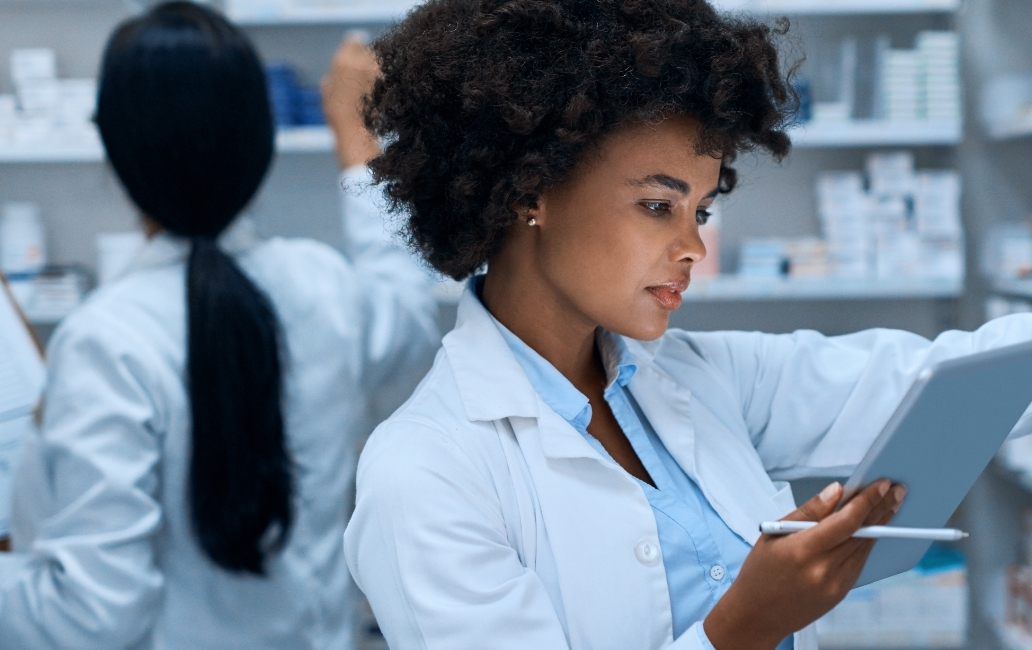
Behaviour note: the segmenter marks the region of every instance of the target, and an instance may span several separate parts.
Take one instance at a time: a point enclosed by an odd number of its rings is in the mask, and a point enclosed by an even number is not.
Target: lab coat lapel
[[[725,425],[698,400],[693,400],[691,391],[676,382],[649,360],[639,360],[639,370],[629,385],[629,389],[661,440],[673,457],[700,488],[707,499],[728,526],[751,545],[759,538],[758,526],[761,521],[779,518],[794,508],[787,484],[781,489],[774,485],[764,470],[755,449]]]

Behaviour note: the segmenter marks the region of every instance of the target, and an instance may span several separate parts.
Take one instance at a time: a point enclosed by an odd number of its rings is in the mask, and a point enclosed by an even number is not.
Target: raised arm
[[[431,293],[432,279],[391,232],[382,193],[374,186],[366,163],[380,152],[377,142],[363,124],[360,111],[362,100],[379,72],[370,49],[356,37],[350,35],[337,51],[322,84],[323,104],[329,126],[333,132],[338,162],[341,167],[341,211],[348,256],[356,272],[356,279],[361,285],[365,342],[363,362],[363,379],[366,386],[405,398],[428,367],[440,340],[436,322],[437,307]]]
[[[974,332],[946,331],[933,341],[904,331],[876,329],[843,336],[827,337],[809,330],[784,335],[732,332],[696,333],[676,332],[669,335],[693,348],[721,375],[729,380],[729,391],[737,398],[750,436],[768,471],[774,478],[787,479],[809,476],[844,476],[852,472],[922,369],[942,360],[1030,340],[1032,336],[1032,315],[1014,315],[991,321]],[[1032,433],[1032,418],[1027,411],[1011,436]]]

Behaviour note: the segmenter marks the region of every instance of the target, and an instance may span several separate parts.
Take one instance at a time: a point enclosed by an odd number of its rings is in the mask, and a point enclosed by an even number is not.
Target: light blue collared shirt
[[[604,396],[621,428],[655,484],[638,481],[653,510],[670,594],[674,639],[678,638],[696,622],[703,620],[736,577],[751,547],[725,524],[696,485],[672,457],[626,387],[638,369],[622,338],[600,329],[596,338],[607,374],[607,385]],[[582,434],[604,458],[612,459],[599,442],[587,431],[592,415],[589,400],[552,365],[495,319],[496,325],[543,401]],[[697,629],[701,642],[710,650],[715,650],[700,625]],[[776,650],[792,650],[793,642],[790,636]]]

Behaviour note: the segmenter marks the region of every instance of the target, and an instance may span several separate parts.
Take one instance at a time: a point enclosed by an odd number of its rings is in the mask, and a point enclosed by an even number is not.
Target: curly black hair
[[[405,231],[410,244],[437,270],[460,281],[478,269],[500,248],[520,206],[532,206],[542,191],[564,180],[588,150],[616,128],[626,123],[658,121],[672,114],[691,115],[703,124],[697,152],[722,156],[720,191],[730,192],[737,178],[729,164],[738,152],[760,148],[780,159],[788,153],[791,143],[785,131],[794,109],[796,98],[779,59],[778,39],[788,31],[786,21],[770,26],[745,18],[718,14],[705,0],[429,0],[373,43],[383,71],[365,105],[365,124],[388,143],[383,154],[370,163],[376,181],[382,183],[394,210],[408,214]]]

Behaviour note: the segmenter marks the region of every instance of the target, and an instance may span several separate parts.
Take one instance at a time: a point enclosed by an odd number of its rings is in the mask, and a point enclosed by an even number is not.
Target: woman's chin
[[[629,323],[627,318],[621,318],[619,323],[612,327],[607,327],[608,331],[633,339],[641,341],[651,341],[659,338],[665,333],[669,326],[669,312],[655,313],[639,313],[639,316]]]

